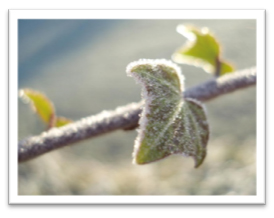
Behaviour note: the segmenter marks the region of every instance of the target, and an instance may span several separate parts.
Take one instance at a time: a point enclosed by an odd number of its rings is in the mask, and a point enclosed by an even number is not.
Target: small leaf
[[[181,154],[194,157],[195,161],[195,167],[198,167],[203,161],[206,155],[206,147],[209,134],[209,130],[203,105],[195,100],[182,98],[182,93],[184,89],[183,78],[179,68],[174,64],[165,60],[139,60],[128,65],[127,72],[129,76],[133,76],[138,83],[142,85],[142,96],[145,102],[141,118],[139,122],[140,126],[139,133],[135,141],[133,156],[134,158],[133,162],[139,164],[144,164],[164,158],[172,154]]]
[[[18,93],[20,93],[20,97],[28,103],[30,103],[32,107],[32,108],[39,116],[42,120],[43,121],[47,124],[49,128],[55,126],[56,119],[55,110],[52,102],[43,94],[37,91],[36,91],[29,89],[23,89]]]
[[[179,25],[177,28],[177,31],[184,36],[189,40],[186,44],[175,52],[172,57],[175,62],[180,63],[193,65],[198,67],[202,67],[206,72],[211,73],[217,76],[225,74],[234,71],[233,66],[227,62],[221,59],[221,47],[219,43],[215,37],[209,32],[208,28],[203,28],[200,30],[190,26]]]
[[[60,127],[68,124],[72,122],[73,122],[73,121],[67,118],[63,117],[57,117],[56,120],[56,124],[55,125],[56,127]]]
[[[220,74],[221,76],[225,74],[230,73],[235,71],[234,67],[230,64],[226,62],[220,61],[221,63],[221,67]]]

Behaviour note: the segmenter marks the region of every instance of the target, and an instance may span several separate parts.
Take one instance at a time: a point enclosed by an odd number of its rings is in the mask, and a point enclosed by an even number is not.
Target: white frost
[[[179,78],[180,82],[181,91],[184,91],[184,79],[185,79],[183,75],[180,67],[171,61],[170,60],[162,59],[140,59],[140,60],[132,62],[126,67],[126,72],[129,77],[133,77],[133,74],[132,69],[136,67],[137,66],[143,65],[147,65],[147,64],[151,65],[155,67],[158,65],[165,65],[168,67],[169,67],[173,68],[176,72]],[[140,79],[138,78],[137,78],[138,80]],[[134,76],[135,78],[135,75]]]

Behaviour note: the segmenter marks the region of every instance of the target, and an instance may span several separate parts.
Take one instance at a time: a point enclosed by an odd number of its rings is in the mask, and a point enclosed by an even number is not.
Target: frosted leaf
[[[191,99],[186,99],[182,98],[182,93],[184,89],[184,79],[179,68],[171,62],[166,60],[139,60],[128,65],[127,70],[128,75],[134,77],[137,82],[142,85],[142,96],[145,102],[142,114],[139,121],[140,127],[137,137],[135,141],[133,156],[133,162],[137,164],[144,164],[162,159],[172,154],[182,154],[186,156],[192,156],[195,161],[195,167],[200,166],[206,155],[206,147],[209,135],[209,128],[207,122],[204,108],[198,101]]]

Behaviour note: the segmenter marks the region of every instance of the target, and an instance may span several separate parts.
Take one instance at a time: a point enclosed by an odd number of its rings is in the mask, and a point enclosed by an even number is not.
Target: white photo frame
[[[265,10],[9,10],[9,112],[9,189],[9,203],[12,204],[265,204],[265,106]],[[256,156],[257,168],[256,195],[244,196],[172,196],[163,195],[157,196],[152,195],[138,196],[95,195],[91,196],[54,196],[18,195],[18,166],[17,155],[18,135],[17,131],[18,127],[18,63],[18,20],[21,19],[255,19],[257,26],[257,43],[256,47],[257,51],[257,97],[257,145]]]

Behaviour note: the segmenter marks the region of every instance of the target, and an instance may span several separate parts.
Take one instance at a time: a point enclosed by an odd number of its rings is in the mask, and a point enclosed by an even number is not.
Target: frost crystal
[[[142,59],[132,63],[127,66],[127,72],[128,76],[132,76],[142,87],[142,96],[145,102],[142,114],[139,122],[140,126],[137,137],[135,141],[133,156],[133,162],[139,164],[144,164],[158,160],[173,154],[183,154],[187,156],[193,156],[195,160],[195,168],[200,165],[206,155],[206,146],[208,139],[209,131],[203,106],[195,100],[189,99],[183,99],[181,94],[184,90],[184,78],[179,67],[171,62],[166,60],[148,60]]]

